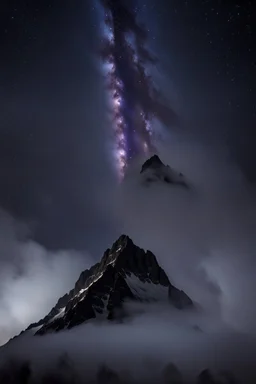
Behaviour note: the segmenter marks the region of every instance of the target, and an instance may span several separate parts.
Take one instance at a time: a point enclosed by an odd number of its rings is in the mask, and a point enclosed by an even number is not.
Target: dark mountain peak
[[[173,169],[168,165],[166,165],[160,160],[159,156],[155,154],[145,162],[142,166],[140,173],[142,176],[145,183],[147,184],[158,181],[173,185],[178,185],[183,187],[188,188],[188,184],[186,182],[182,173],[178,172]]]
[[[140,174],[141,173],[143,173],[146,169],[151,168],[158,168],[164,165],[160,159],[158,155],[155,154],[147,160],[142,166]]]
[[[153,281],[158,284],[159,282],[159,276],[161,276],[161,283],[168,287],[169,281],[165,273],[159,265],[155,256],[151,251],[145,251],[134,244],[132,240],[126,235],[121,235],[111,248],[106,250],[99,264],[99,268],[102,274],[107,266],[111,265],[117,272],[123,275],[130,275],[132,274],[137,277],[142,281],[147,282]],[[160,274],[157,279],[154,275],[154,271],[156,274]]]
[[[32,324],[28,329],[33,329],[34,333],[42,335],[46,333],[74,327],[91,319],[98,320],[116,319],[120,317],[124,316],[123,307],[123,303],[128,300],[137,301],[161,301],[166,302],[179,309],[192,305],[192,301],[184,292],[179,290],[171,284],[168,277],[159,264],[154,254],[149,251],[145,251],[133,243],[129,236],[123,234],[113,243],[112,247],[105,251],[101,260],[90,268],[82,272],[74,287],[71,291],[60,298],[55,306],[50,313],[37,323]]]
[[[124,234],[122,234],[113,244],[110,251],[111,252],[113,253],[114,252],[120,251],[120,249],[124,249],[126,247],[133,247],[135,246],[133,242],[130,237]]]

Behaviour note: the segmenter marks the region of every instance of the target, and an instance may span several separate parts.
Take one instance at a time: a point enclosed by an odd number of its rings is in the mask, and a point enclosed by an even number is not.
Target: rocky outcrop
[[[145,162],[142,166],[140,174],[146,171],[148,169],[160,169],[165,166],[158,156],[156,155],[154,155],[147,160]]]

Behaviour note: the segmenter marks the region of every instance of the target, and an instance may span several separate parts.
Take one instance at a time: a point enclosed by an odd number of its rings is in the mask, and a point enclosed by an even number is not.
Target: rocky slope
[[[191,299],[182,291],[172,285],[163,269],[159,265],[155,256],[149,251],[145,251],[134,244],[128,236],[122,235],[113,245],[111,249],[106,250],[100,262],[96,264],[89,269],[82,272],[73,289],[67,294],[60,298],[56,305],[45,318],[36,323],[30,325],[28,330],[33,329],[35,334],[39,335],[68,328],[68,329],[92,319],[96,319],[117,320],[125,315],[123,308],[124,300],[143,301],[149,302],[156,301],[163,301],[168,302],[175,307],[179,309],[192,305]]]

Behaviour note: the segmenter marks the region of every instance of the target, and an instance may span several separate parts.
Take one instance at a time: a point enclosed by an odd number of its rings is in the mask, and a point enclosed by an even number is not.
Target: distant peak
[[[158,168],[164,166],[163,162],[160,159],[158,155],[155,154],[147,160],[142,166],[140,174],[141,173],[143,173],[146,169],[151,168]]]
[[[143,164],[141,169],[140,174],[142,174],[142,178],[146,184],[154,182],[163,182],[166,184],[176,185],[184,187],[188,189],[189,187],[187,183],[184,178],[183,174],[170,167],[169,165],[165,165],[156,154],[151,157]]]

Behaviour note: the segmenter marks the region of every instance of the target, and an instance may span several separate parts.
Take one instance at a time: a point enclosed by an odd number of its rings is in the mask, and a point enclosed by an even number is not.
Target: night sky
[[[93,243],[99,226],[105,229],[106,224],[101,214],[99,220],[91,199],[95,199],[99,184],[110,181],[111,169],[106,176],[107,154],[104,127],[104,99],[103,88],[93,57],[96,46],[94,43],[97,38],[97,26],[87,2],[37,2],[7,2],[5,6],[1,5],[1,25],[2,63],[1,80],[1,181],[1,205],[16,216],[30,221],[37,239],[52,248],[67,247],[84,247],[87,241],[81,231],[91,237]],[[51,236],[54,227],[55,236]]]
[[[164,30],[161,36],[161,46],[165,70],[173,74],[172,79],[181,98],[181,114],[187,129],[211,140],[216,139],[226,143],[234,158],[239,164],[250,179],[255,179],[255,158],[254,154],[255,142],[255,120],[256,116],[255,97],[255,77],[256,69],[255,44],[255,8],[252,1],[177,1],[171,1],[168,12],[165,12],[165,5],[161,7],[160,19]]]
[[[108,222],[94,207],[95,191],[99,183],[108,184],[108,177],[114,177],[107,144],[106,111],[103,80],[97,66],[96,59],[101,37],[101,21],[97,11],[99,6],[88,1],[20,1],[1,2],[1,114],[0,129],[1,183],[0,198],[1,206],[16,216],[26,219],[35,225],[34,232],[37,239],[48,247],[87,247],[87,236],[92,239],[107,232]],[[178,111],[180,131],[193,136],[197,135],[199,140],[215,141],[227,144],[232,155],[249,178],[255,179],[256,160],[255,151],[255,123],[256,119],[255,90],[256,59],[255,54],[255,12],[251,1],[184,1],[180,0],[151,2],[138,1],[138,11],[148,30],[148,44],[158,59],[158,68],[163,78],[158,86],[170,99],[170,106]],[[104,198],[99,191],[99,199]],[[165,128],[171,131],[172,126]]]
[[[112,123],[109,119],[109,109],[105,78],[102,72],[102,31],[104,27],[104,19],[101,14],[103,2],[92,0],[2,0],[0,7],[0,41],[1,49],[0,72],[0,208],[18,220],[24,222],[29,229],[29,237],[48,250],[70,249],[89,252],[95,261],[120,233],[120,219],[113,213],[112,186],[117,183]],[[148,51],[144,51],[144,69],[151,68],[152,82],[155,93],[164,106],[148,101],[142,88],[129,88],[126,93],[130,101],[129,109],[140,106],[149,119],[155,114],[159,120],[155,123],[151,119],[151,130],[164,144],[165,138],[173,135],[200,143],[218,152],[224,148],[231,160],[241,171],[250,184],[256,181],[256,101],[256,13],[253,1],[211,0],[147,0],[128,0],[123,2],[142,24],[146,34],[143,43]],[[116,33],[120,37],[128,18],[126,12],[122,17]],[[125,58],[120,65],[126,76],[133,77]],[[126,108],[125,118],[131,122],[131,115]],[[153,59],[145,58],[145,52],[151,52]],[[157,150],[152,142],[152,150]]]

